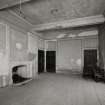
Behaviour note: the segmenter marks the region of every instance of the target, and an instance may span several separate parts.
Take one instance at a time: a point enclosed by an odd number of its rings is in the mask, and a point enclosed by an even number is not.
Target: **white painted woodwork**
[[[56,62],[57,64],[56,65],[57,71],[62,70],[71,70],[69,71],[74,70],[79,72],[83,72],[82,71],[84,64],[84,49],[97,49],[98,51],[98,39],[95,35],[95,37],[91,38],[93,37],[87,37],[89,38],[84,37],[77,39],[76,38],[72,39],[67,39],[63,40],[65,39],[59,40],[57,41],[57,45],[56,52],[57,50],[56,59],[57,61]],[[98,58],[98,55],[97,56]]]
[[[92,16],[81,18],[74,19],[62,21],[54,22],[45,24],[41,24],[34,26],[34,29],[32,30],[38,31],[42,31],[52,29],[60,29],[67,28],[76,27],[90,25],[99,24],[104,22],[105,20],[105,19],[103,15],[95,15],[97,16]]]
[[[25,71],[22,71],[19,73],[23,74],[28,78],[32,78],[33,75],[32,72],[33,74],[32,69],[32,61],[12,61],[14,62],[10,62],[9,65],[10,73],[11,77],[12,77],[12,71],[13,67],[21,65],[25,65],[26,67]],[[10,79],[9,84],[13,84],[13,82],[12,78]]]

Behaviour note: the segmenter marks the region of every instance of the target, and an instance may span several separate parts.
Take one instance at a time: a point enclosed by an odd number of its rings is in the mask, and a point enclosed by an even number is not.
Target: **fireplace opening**
[[[27,77],[26,73],[27,75],[27,70],[25,69],[27,69],[26,65],[19,65],[12,68],[12,76],[13,84],[16,84],[24,82],[30,79],[31,78],[27,78]]]

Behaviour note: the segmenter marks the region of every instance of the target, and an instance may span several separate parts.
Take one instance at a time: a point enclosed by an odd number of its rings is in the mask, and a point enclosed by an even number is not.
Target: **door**
[[[44,72],[44,51],[42,50],[38,50],[38,73],[40,73]]]
[[[97,49],[92,49],[94,50],[84,50],[84,72],[83,70],[85,76],[86,75],[91,75],[92,77],[93,73],[93,67],[96,65],[97,61]]]
[[[46,51],[46,71],[49,72],[56,72],[56,51]]]

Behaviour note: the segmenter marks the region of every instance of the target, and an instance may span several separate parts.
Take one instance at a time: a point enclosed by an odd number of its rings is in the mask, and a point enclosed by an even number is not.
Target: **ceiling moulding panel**
[[[88,31],[82,32],[79,34],[77,35],[80,36],[89,36],[98,35],[98,30],[94,30],[92,31]]]
[[[99,24],[104,22],[105,20],[104,16],[102,15],[95,15],[97,16],[92,16],[81,18],[74,19],[61,21],[57,22],[50,23],[44,24],[42,24],[34,26],[34,29],[31,30],[37,31],[41,31],[53,29],[60,29],[64,28],[75,27],[89,25]]]
[[[47,39],[44,41],[48,42],[48,41],[52,41],[56,42],[58,40],[56,39],[49,39],[47,40]]]
[[[16,5],[20,4],[20,0],[10,0],[12,1],[8,0],[4,0],[6,1],[2,3],[0,3],[0,10],[8,8]],[[29,0],[21,0],[21,3],[25,3],[31,1]]]

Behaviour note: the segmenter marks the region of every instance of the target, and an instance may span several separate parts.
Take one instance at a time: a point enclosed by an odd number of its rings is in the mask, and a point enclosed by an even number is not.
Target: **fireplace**
[[[10,68],[10,72],[11,76],[10,77],[10,84],[16,85],[20,85],[26,83],[31,80],[32,80],[32,62],[27,62],[29,61],[25,62],[11,62]]]
[[[12,68],[12,76],[13,84],[20,83],[27,81],[29,79],[31,78],[26,77],[28,76],[24,74],[26,74],[25,69],[27,69],[27,66],[25,65],[19,65]]]

